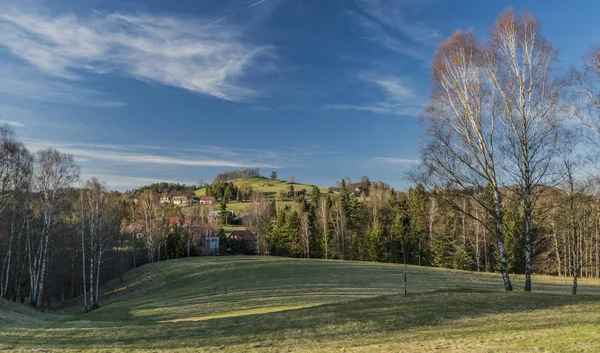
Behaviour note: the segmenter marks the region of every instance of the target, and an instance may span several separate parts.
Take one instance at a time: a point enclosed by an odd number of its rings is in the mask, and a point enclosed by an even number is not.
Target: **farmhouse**
[[[170,196],[162,196],[164,197],[160,197],[159,201],[161,205],[170,204],[172,201],[172,197]]]
[[[248,244],[249,249],[254,247],[255,236],[251,231],[247,230],[236,230],[231,233],[229,237],[230,240],[242,241],[246,241]]]
[[[143,238],[145,231],[145,225],[142,223],[132,223],[128,225],[127,225],[124,233],[129,234],[131,234],[135,239],[139,239]]]
[[[204,236],[203,253],[206,255],[215,255],[219,254],[220,244],[220,237],[218,236],[206,236],[205,238]]]
[[[202,196],[204,197],[200,197],[199,203],[205,205],[213,205],[216,201],[215,197],[211,196]]]
[[[191,218],[189,217],[184,217],[182,222],[182,220],[181,217],[177,216],[171,216],[169,220],[169,227],[171,227],[174,225],[181,225],[186,227],[190,227],[191,225]]]
[[[172,198],[172,202],[174,205],[181,206],[187,206],[191,205],[192,200],[191,199],[189,196],[176,196]]]
[[[220,215],[221,211],[220,211],[216,210],[218,211],[213,211],[209,212],[208,217],[220,217]],[[234,212],[230,210],[227,211],[229,217],[234,217]]]

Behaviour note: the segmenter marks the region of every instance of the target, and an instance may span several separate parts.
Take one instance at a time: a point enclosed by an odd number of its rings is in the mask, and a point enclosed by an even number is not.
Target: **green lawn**
[[[168,351],[172,352],[215,351],[243,352],[248,351],[280,352],[285,351],[369,352],[494,351],[582,351],[595,352],[600,350],[600,281],[581,280],[581,295],[570,296],[570,280],[566,278],[534,277],[534,293],[503,292],[500,275],[446,270],[422,267],[409,267],[409,296],[401,296],[402,265],[244,256],[240,257],[211,257],[174,260],[144,266],[127,274],[125,284],[113,283],[102,297],[101,308],[90,314],[80,314],[77,307],[61,313],[41,314],[11,303],[0,302],[0,350],[33,351],[92,350],[101,352],[124,351]],[[513,276],[515,288],[522,289],[523,277]]]

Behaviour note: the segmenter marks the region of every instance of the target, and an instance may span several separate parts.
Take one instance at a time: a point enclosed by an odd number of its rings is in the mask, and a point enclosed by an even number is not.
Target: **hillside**
[[[113,283],[102,297],[100,309],[90,314],[81,314],[78,307],[57,315],[42,314],[28,310],[15,311],[15,304],[0,303],[1,317],[7,312],[12,319],[0,321],[0,350],[28,351],[93,350],[103,352],[126,350],[137,351],[189,352],[194,351],[366,351],[377,352],[400,351],[516,351],[531,350],[561,351],[565,350],[598,351],[597,323],[600,319],[600,282],[582,279],[579,296],[568,295],[570,280],[566,278],[535,277],[535,293],[504,293],[499,275],[457,271],[423,267],[409,267],[409,296],[401,296],[402,265],[266,257],[206,257],[166,261],[141,267],[127,274],[125,284]],[[523,279],[516,276],[514,281],[517,288]]]
[[[242,185],[247,183],[251,185],[253,192],[262,193],[270,200],[276,200],[277,195],[280,191],[287,192],[290,188],[291,183],[283,180],[275,180],[263,178],[242,178],[230,181],[239,187]],[[228,209],[237,213],[242,212],[248,209],[250,205],[248,202],[237,202],[233,200],[227,203]],[[294,183],[294,189],[297,190],[306,189],[309,194],[314,185],[298,183]],[[234,230],[244,229],[244,227],[238,226],[225,226],[226,234]],[[206,188],[200,188],[195,191],[196,196],[206,196]],[[321,193],[327,193],[329,192],[328,188],[319,187]],[[286,198],[282,203],[292,203],[291,199]]]
[[[253,192],[264,193],[269,199],[275,199],[279,191],[287,192],[289,189],[292,183],[277,179],[275,180],[263,178],[246,178],[242,179],[236,179],[231,181],[238,187],[246,183],[251,184]],[[315,185],[297,183],[293,183],[295,190],[306,189],[308,193]],[[204,187],[195,191],[197,196],[205,196],[206,190]],[[322,193],[327,193],[329,188],[319,187]]]

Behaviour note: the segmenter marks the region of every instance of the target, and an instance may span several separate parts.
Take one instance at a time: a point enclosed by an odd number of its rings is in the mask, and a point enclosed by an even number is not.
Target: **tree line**
[[[220,173],[214,178],[214,182],[225,182],[245,178],[261,178],[260,172],[260,168],[245,168],[247,169],[242,169],[229,171]]]

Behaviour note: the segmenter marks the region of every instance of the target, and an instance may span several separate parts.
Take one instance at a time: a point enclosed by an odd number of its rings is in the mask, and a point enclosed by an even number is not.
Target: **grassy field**
[[[263,193],[269,198],[274,199],[279,191],[287,192],[289,190],[291,183],[281,180],[274,180],[262,178],[249,178],[245,179],[232,180],[238,187],[245,183],[249,183],[252,187],[252,191]],[[295,190],[306,189],[308,193],[315,186],[307,184],[294,183]],[[205,196],[206,190],[204,187],[195,191],[197,196]],[[328,193],[328,188],[319,187],[322,193]]]
[[[252,191],[263,193],[268,199],[275,200],[279,192],[282,191],[287,192],[289,189],[291,184],[292,183],[280,180],[273,180],[262,178],[249,178],[245,179],[232,180],[238,187],[248,182],[252,187]],[[250,202],[238,202],[232,201],[227,204],[227,208],[237,213],[246,211],[250,206]],[[314,185],[294,183],[295,190],[306,189],[309,194]],[[206,188],[202,188],[195,191],[196,196],[206,196]],[[290,204],[294,202],[290,199],[286,199],[282,202],[285,204]],[[319,187],[322,193],[328,193],[328,188]],[[218,208],[218,204],[213,207]]]
[[[0,302],[0,350],[30,351],[150,351],[189,352],[193,351],[328,352],[425,352],[438,351],[471,352],[494,351],[582,351],[595,352],[600,350],[600,282],[593,280],[581,280],[581,295],[570,296],[570,280],[566,278],[534,277],[535,293],[503,292],[500,275],[446,270],[422,267],[409,267],[409,296],[401,296],[402,267],[397,265],[246,256],[238,257],[190,258],[147,265],[129,273],[124,284],[113,283],[102,297],[101,308],[90,314],[81,314],[76,307],[60,313],[42,314],[11,303]],[[523,278],[514,276],[515,289],[521,289]]]

